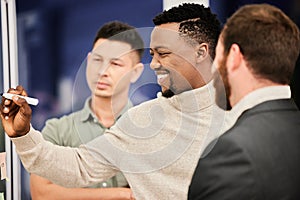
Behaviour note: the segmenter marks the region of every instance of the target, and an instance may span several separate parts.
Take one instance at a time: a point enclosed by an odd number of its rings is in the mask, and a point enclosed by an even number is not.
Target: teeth
[[[167,74],[157,74],[157,81],[159,85],[164,85],[166,81],[168,76],[169,76],[168,72]]]
[[[167,74],[158,74],[157,77],[159,79],[163,79],[167,77],[169,75]]]

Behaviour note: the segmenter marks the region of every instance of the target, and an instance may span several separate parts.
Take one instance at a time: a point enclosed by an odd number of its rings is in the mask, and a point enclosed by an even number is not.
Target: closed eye
[[[123,64],[118,62],[113,62],[110,64],[117,66],[123,66]]]
[[[101,62],[103,60],[100,58],[93,58],[93,61]]]
[[[124,66],[124,64],[122,60],[118,59],[112,59],[111,62],[112,65],[116,66],[120,66],[120,67]]]
[[[170,54],[170,52],[158,52],[158,55],[162,57],[166,56]]]
[[[91,57],[94,62],[102,62],[103,60],[102,56],[99,55],[92,52],[92,56]]]
[[[163,57],[168,55],[172,53],[168,51],[157,51],[155,52],[159,55],[157,56]],[[152,56],[153,57],[155,53],[154,52],[151,48],[149,52],[150,56]]]

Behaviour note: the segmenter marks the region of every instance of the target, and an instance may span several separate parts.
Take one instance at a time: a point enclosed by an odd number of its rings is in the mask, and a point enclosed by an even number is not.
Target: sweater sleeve
[[[111,165],[108,161],[101,153],[101,147],[94,148],[87,145],[82,145],[78,148],[63,147],[56,145],[44,140],[40,132],[31,128],[30,132],[24,136],[15,138],[11,138],[16,147],[16,150],[24,166],[29,173],[33,173],[46,178],[57,184],[67,187],[83,187],[103,181],[111,177],[116,174],[118,170]],[[96,140],[105,143],[107,139],[103,136],[99,136]]]

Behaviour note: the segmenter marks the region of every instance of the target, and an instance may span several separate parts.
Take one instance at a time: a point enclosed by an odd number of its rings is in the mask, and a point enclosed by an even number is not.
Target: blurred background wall
[[[84,70],[85,60],[87,53],[91,50],[93,39],[98,28],[108,21],[115,20],[120,20],[128,23],[136,27],[142,31],[146,46],[148,47],[150,33],[153,25],[152,18],[158,13],[162,11],[164,6],[168,8],[174,2],[177,4],[187,1],[175,0],[155,0],[151,1],[129,0],[125,1],[119,0],[68,0],[64,1],[58,0],[17,0],[18,30],[20,81],[28,90],[29,94],[38,97],[41,103],[34,111],[33,124],[38,128],[43,127],[45,119],[50,117],[64,114],[75,110],[81,107],[81,100],[86,97],[88,88],[84,85],[85,81]],[[212,0],[208,1],[194,0],[190,0],[190,2],[208,3],[215,14],[217,14],[222,23],[238,8],[243,5],[251,3],[269,3],[277,6],[290,16],[296,23],[300,24],[300,15],[299,0],[238,0],[222,1]],[[143,60],[146,65],[145,71],[140,79],[131,90],[131,96],[134,104],[138,104],[146,100],[154,98],[160,89],[156,83],[156,79],[149,67],[150,57],[147,48]],[[299,101],[299,68],[297,67],[293,82],[293,93],[298,103]]]

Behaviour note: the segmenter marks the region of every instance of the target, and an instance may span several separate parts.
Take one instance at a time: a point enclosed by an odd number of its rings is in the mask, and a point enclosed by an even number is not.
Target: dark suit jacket
[[[217,200],[247,200],[251,199],[260,200],[270,200],[287,199],[300,200],[300,113],[297,107],[292,100],[284,99],[286,100],[275,100],[262,103],[246,111],[240,116],[235,125],[217,140],[213,142],[207,147],[206,151],[210,151],[205,157],[200,159],[193,176],[189,190],[188,199]]]

